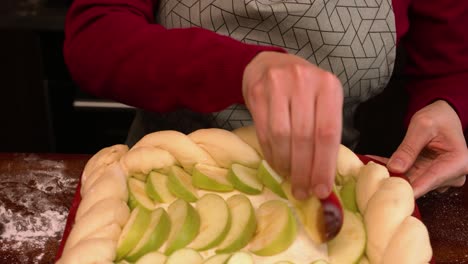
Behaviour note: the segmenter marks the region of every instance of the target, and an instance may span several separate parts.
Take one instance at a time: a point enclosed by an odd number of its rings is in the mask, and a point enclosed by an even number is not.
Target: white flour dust
[[[0,175],[0,177],[7,180],[0,182],[0,252],[15,251],[20,252],[26,248],[29,250],[35,250],[40,253],[33,259],[24,260],[29,263],[33,262],[36,263],[40,262],[44,256],[46,247],[50,246],[51,241],[57,241],[62,235],[66,222],[68,214],[68,204],[64,201],[64,197],[68,197],[70,193],[74,193],[78,180],[73,178],[69,178],[65,173],[65,165],[63,162],[50,160],[42,160],[38,157],[34,155],[29,155],[24,158],[26,164],[24,173],[15,177]]]
[[[2,224],[2,229],[0,233],[0,240],[9,241],[16,241],[12,249],[20,249],[23,243],[27,243],[38,248],[42,248],[47,238],[58,236],[63,231],[67,216],[67,212],[59,212],[50,210],[34,215],[25,216],[18,213],[14,213],[9,209],[5,209],[5,206],[0,206],[0,221]],[[5,247],[5,243],[2,243],[1,247]]]

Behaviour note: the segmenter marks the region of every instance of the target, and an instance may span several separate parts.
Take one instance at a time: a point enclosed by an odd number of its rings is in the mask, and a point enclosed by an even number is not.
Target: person
[[[189,132],[199,128],[215,126],[231,129],[254,122],[266,160],[281,174],[290,177],[295,197],[302,200],[312,194],[324,199],[331,191],[339,142],[353,149],[360,138],[352,122],[357,106],[379,94],[388,82],[394,67],[396,47],[403,47],[409,56],[403,72],[409,79],[405,87],[408,94],[408,108],[403,122],[407,130],[402,142],[390,157],[376,157],[385,162],[390,171],[407,174],[417,198],[432,190],[463,185],[468,171],[468,152],[464,134],[468,125],[468,32],[465,27],[468,23],[468,2],[454,0],[436,1],[414,0],[251,0],[74,0],[66,18],[64,54],[69,70],[79,87],[97,96],[113,99],[140,108],[128,138],[130,146],[144,134],[157,130],[172,129]]]

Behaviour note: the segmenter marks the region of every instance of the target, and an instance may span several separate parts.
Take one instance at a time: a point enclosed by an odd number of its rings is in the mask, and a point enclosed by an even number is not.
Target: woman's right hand
[[[248,65],[244,72],[242,89],[245,102],[252,115],[256,127],[256,131],[266,160],[280,174],[290,178],[294,196],[298,199],[304,199],[313,194],[321,198],[326,198],[331,192],[335,176],[337,154],[341,138],[342,122],[343,91],[339,80],[333,74],[322,69],[295,55],[272,52],[261,52]]]

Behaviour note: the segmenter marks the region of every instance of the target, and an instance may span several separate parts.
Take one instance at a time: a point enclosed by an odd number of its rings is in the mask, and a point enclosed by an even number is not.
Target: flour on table
[[[0,234],[0,241],[3,240],[4,242],[15,241],[13,248],[20,249],[23,243],[27,243],[35,247],[43,248],[47,238],[59,236],[64,229],[68,212],[62,212],[50,210],[34,215],[20,215],[19,213],[15,213],[10,209],[6,209],[4,205],[0,205],[0,222],[2,226]],[[1,243],[3,248],[6,243]]]
[[[32,250],[36,249],[40,253],[36,255],[34,259],[29,259],[25,256],[24,263],[39,263],[45,255],[46,248],[50,248],[50,242],[60,240],[66,224],[69,204],[63,200],[69,196],[69,192],[73,194],[79,179],[67,177],[65,172],[66,166],[62,161],[44,160],[34,155],[28,155],[23,159],[25,163],[24,173],[14,178],[2,175],[0,177],[9,180],[0,182],[0,251],[11,250],[20,252],[22,249],[27,248]],[[10,173],[8,168],[5,173]]]

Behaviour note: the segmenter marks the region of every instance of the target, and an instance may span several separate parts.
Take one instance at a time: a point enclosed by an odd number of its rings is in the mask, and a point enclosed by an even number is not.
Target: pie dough
[[[255,133],[255,128],[251,126],[237,129],[233,132],[215,128],[198,130],[188,135],[175,131],[160,131],[145,135],[130,151],[126,145],[117,145],[102,149],[89,160],[84,169],[81,179],[81,190],[82,200],[78,209],[74,225],[65,245],[59,264],[112,263],[116,255],[116,247],[119,235],[129,216],[127,178],[132,177],[144,180],[149,172],[154,171],[165,174],[172,165],[181,166],[186,172],[191,173],[196,164],[203,164],[228,169],[234,163],[257,169],[263,157],[259,143]],[[337,181],[352,177],[356,179],[356,198],[359,210],[363,216],[368,234],[365,262],[368,258],[370,264],[403,263],[428,263],[433,255],[427,230],[421,221],[411,216],[414,208],[414,197],[412,189],[408,182],[400,178],[390,176],[385,167],[373,162],[364,165],[350,150],[341,145],[337,163]],[[298,236],[295,243],[288,249],[289,255],[281,253],[282,256],[301,257],[313,249],[304,247],[306,236]],[[316,245],[317,255],[323,249],[325,245]],[[304,229],[298,225],[299,230]]]

